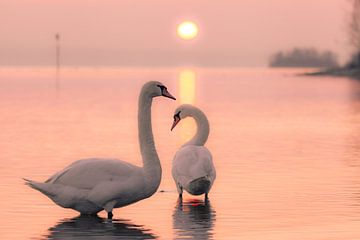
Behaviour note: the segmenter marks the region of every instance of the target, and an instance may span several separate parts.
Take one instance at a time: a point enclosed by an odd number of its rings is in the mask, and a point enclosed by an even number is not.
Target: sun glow
[[[198,27],[194,22],[190,21],[185,21],[181,23],[180,23],[177,28],[177,35],[182,39],[187,40],[191,40],[197,37],[198,33],[199,32]]]

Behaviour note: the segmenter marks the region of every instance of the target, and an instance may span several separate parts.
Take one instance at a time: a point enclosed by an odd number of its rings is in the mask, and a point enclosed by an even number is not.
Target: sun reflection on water
[[[180,104],[195,104],[196,96],[196,72],[190,69],[185,69],[180,71],[178,79],[179,84],[179,88]],[[180,141],[183,143],[191,139],[195,132],[196,126],[196,125],[193,119],[189,118],[182,120],[180,126],[179,124],[180,132],[179,130]]]

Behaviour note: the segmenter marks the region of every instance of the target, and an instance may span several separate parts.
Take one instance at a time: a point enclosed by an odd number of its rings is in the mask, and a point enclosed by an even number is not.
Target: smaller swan
[[[182,198],[183,188],[189,193],[193,195],[198,195],[205,194],[205,200],[208,200],[208,194],[213,184],[216,177],[216,172],[213,164],[211,152],[204,146],[208,138],[209,132],[209,123],[205,114],[198,108],[191,105],[185,104],[178,107],[175,111],[173,124],[171,130],[183,119],[187,117],[192,117],[195,119],[197,126],[197,131],[194,137],[180,148],[175,155],[172,164],[172,175],[175,181],[179,197]]]

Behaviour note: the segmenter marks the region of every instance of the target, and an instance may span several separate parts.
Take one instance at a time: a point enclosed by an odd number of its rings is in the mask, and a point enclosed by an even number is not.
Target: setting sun
[[[185,21],[181,23],[180,23],[177,28],[177,34],[181,39],[188,40],[195,39],[198,34],[198,27],[194,22],[190,21]]]

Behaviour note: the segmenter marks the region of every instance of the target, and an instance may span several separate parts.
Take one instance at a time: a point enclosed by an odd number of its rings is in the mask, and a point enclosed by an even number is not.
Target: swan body
[[[38,182],[25,179],[27,185],[43,193],[61,207],[73,209],[83,214],[95,214],[103,210],[107,210],[109,218],[111,218],[113,208],[119,208],[136,202],[149,197],[155,193],[160,183],[162,170],[155,146],[153,138],[151,123],[151,110],[152,98],[159,96],[163,96],[175,99],[167,90],[165,86],[159,82],[152,81],[145,84],[142,89],[139,98],[138,127],[140,148],[143,161],[143,167],[139,167],[121,160],[113,159],[105,159],[95,158],[79,160],[74,162],[64,169],[58,172],[44,182]]]
[[[197,125],[197,132],[193,138],[182,146],[175,154],[172,164],[172,175],[176,184],[179,195],[181,198],[184,190],[193,195],[198,195],[205,194],[206,199],[216,177],[216,171],[212,160],[212,156],[209,150],[203,145],[206,143],[209,133],[209,124],[206,116],[200,109],[188,104],[185,104],[178,107],[175,112],[173,125],[171,129],[175,127],[181,119],[188,117],[193,117]]]

